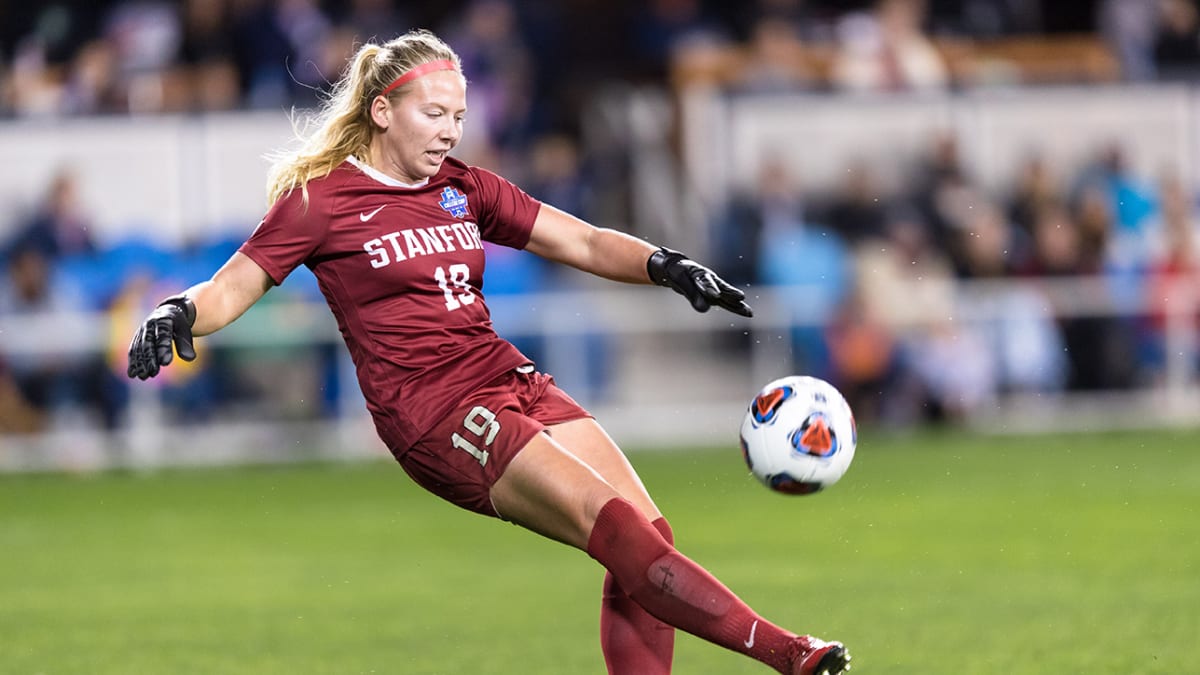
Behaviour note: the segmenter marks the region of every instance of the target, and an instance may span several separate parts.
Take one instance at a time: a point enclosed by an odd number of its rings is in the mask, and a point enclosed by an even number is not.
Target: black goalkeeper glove
[[[183,294],[165,298],[145,320],[136,332],[130,344],[127,373],[128,377],[143,380],[157,375],[161,367],[170,364],[173,359],[173,346],[182,360],[191,361],[196,358],[191,328],[196,318],[195,304]]]
[[[711,270],[676,251],[663,247],[650,256],[647,262],[648,277],[656,284],[669,287],[687,298],[696,311],[705,312],[714,305],[746,317],[753,316],[752,308],[744,301],[745,293],[720,278]]]

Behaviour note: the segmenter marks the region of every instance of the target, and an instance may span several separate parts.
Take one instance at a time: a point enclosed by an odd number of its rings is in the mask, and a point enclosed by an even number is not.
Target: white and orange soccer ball
[[[761,389],[751,402],[742,422],[740,436],[744,459],[752,474],[772,491],[788,494],[811,494],[835,484],[848,470],[854,457],[857,443],[857,431],[852,411],[842,394],[826,381],[811,376],[789,376],[771,382]]]

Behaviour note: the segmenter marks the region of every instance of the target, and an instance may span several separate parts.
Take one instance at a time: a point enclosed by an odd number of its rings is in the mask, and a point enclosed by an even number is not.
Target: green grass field
[[[604,673],[596,638],[600,568],[585,555],[510,526],[454,509],[416,488],[395,464],[379,463],[72,476],[0,476],[0,673],[255,673],[458,673],[518,675]],[[854,674],[1183,674],[1200,672],[1200,432],[983,438],[957,433],[886,437],[864,430],[855,464],[843,482],[821,495],[791,498],[770,494],[749,479],[736,448],[630,455],[675,528],[681,549],[715,573],[762,614],[792,629],[844,640],[855,655]],[[677,641],[676,674],[769,673],[765,667],[682,634]]]

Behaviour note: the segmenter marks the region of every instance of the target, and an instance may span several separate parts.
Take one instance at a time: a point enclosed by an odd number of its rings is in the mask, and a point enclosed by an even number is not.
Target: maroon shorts
[[[529,441],[549,425],[589,417],[589,413],[554,384],[551,376],[523,367],[506,373],[469,394],[445,417],[397,459],[412,479],[427,490],[463,508],[494,517],[498,516],[490,500],[490,489],[503,473],[508,464]]]

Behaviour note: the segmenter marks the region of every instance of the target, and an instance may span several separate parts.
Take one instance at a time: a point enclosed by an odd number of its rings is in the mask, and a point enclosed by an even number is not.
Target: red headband
[[[407,71],[394,80],[391,84],[382,91],[381,95],[386,97],[390,92],[403,85],[422,76],[434,71],[445,70],[457,70],[453,61],[449,59],[442,59],[423,63]]]

